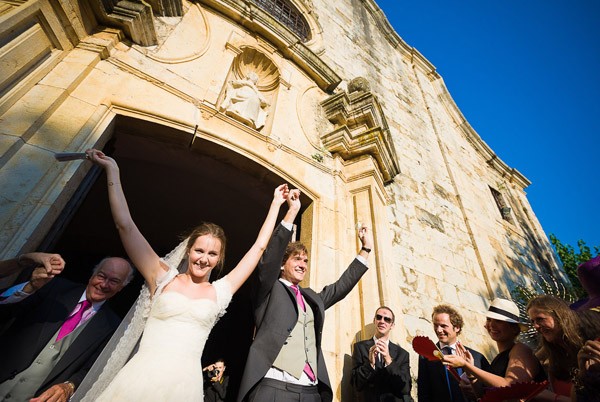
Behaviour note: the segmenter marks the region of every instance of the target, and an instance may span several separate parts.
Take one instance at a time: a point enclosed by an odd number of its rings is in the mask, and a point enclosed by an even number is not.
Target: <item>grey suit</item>
[[[278,280],[285,249],[291,238],[291,232],[280,224],[276,228],[256,270],[258,283],[254,285],[253,305],[256,328],[256,335],[250,348],[238,396],[238,401],[244,400],[248,394],[261,380],[271,367],[288,336],[296,324],[298,317],[298,309],[294,292]],[[331,401],[333,395],[321,347],[322,332],[325,310],[344,298],[352,289],[368,269],[364,264],[355,259],[337,281],[327,286],[319,293],[309,288],[301,288],[301,293],[314,312],[315,319],[314,323],[317,352],[317,369],[318,389],[323,401]]]

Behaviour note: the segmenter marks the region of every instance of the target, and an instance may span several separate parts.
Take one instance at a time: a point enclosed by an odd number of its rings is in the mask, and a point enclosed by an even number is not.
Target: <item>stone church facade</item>
[[[0,0],[0,254],[3,259],[38,248],[76,255],[75,248],[99,255],[117,253],[119,240],[111,224],[101,174],[86,161],[56,162],[56,152],[81,152],[90,147],[104,149],[119,161],[133,216],[154,246],[167,253],[185,226],[201,220],[215,220],[240,244],[233,257],[252,242],[275,186],[286,181],[303,192],[303,208],[296,235],[309,246],[311,267],[305,283],[317,289],[335,280],[357,252],[356,225],[363,224],[373,228],[376,242],[367,273],[349,296],[328,312],[323,345],[336,400],[352,400],[349,379],[352,342],[372,335],[371,317],[379,304],[392,307],[398,319],[392,338],[409,351],[411,338],[420,333],[434,338],[430,316],[433,305],[448,303],[461,309],[466,321],[463,341],[489,354],[494,353],[483,329],[483,313],[495,295],[508,295],[514,284],[534,282],[539,275],[563,276],[524,190],[530,183],[517,169],[507,166],[465,120],[433,65],[394,31],[374,0],[146,0],[22,0]],[[411,365],[416,376],[416,355],[411,352]]]

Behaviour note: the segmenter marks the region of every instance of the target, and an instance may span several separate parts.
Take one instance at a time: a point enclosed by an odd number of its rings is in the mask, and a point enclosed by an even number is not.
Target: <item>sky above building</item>
[[[563,242],[574,246],[582,238],[589,246],[600,245],[600,185],[599,181],[600,123],[600,0],[512,0],[496,1],[466,0],[456,1],[440,0],[422,1],[376,0],[399,36],[410,46],[415,48],[435,66],[456,103],[472,127],[506,164],[522,173],[533,183],[525,190],[534,211],[547,234],[554,234]]]

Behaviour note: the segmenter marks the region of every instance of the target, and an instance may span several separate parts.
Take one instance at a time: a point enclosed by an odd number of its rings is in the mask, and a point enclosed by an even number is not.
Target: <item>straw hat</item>
[[[521,321],[519,314],[520,314],[518,306],[512,301],[500,298],[494,299],[487,312],[485,317],[489,318],[507,322],[512,323],[519,324],[523,330],[528,325]]]

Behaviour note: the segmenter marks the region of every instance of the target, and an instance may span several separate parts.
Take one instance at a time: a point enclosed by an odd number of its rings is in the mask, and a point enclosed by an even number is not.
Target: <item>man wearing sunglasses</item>
[[[411,386],[409,355],[407,351],[389,340],[391,331],[395,324],[395,315],[389,307],[381,306],[376,311],[373,322],[375,329],[375,334],[373,338],[355,343],[353,353],[352,384],[358,393],[360,402],[408,402],[413,400],[410,396]]]

